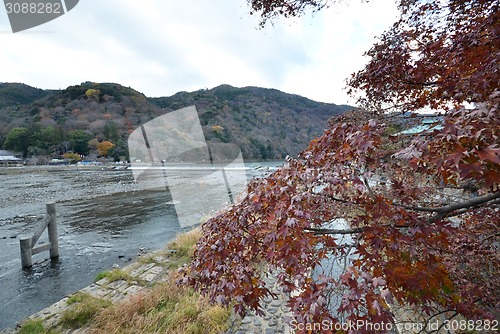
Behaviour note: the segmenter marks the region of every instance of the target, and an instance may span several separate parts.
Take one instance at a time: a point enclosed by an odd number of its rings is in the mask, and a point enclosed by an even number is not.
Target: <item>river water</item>
[[[135,259],[138,254],[162,248],[179,233],[192,227],[180,227],[170,193],[166,189],[138,190],[131,171],[122,169],[107,170],[71,167],[38,168],[0,168],[0,329],[15,326],[18,322],[74,292],[92,283],[97,274],[114,266],[125,266]],[[33,256],[34,264],[32,270],[21,270],[19,239],[22,234],[32,234],[45,212],[45,205],[49,202],[56,202],[60,258],[56,261],[50,261],[48,251]],[[192,198],[193,203],[206,196],[201,192]],[[38,243],[47,242],[46,231]],[[280,163],[267,163],[272,167]],[[211,212],[202,212],[207,216]]]

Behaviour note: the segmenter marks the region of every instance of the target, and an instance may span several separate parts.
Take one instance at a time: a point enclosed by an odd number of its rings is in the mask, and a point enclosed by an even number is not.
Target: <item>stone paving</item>
[[[248,314],[242,319],[237,319],[231,329],[226,333],[243,334],[291,334],[292,332],[291,328],[287,325],[285,320],[291,316],[290,310],[286,305],[286,298],[282,292],[279,289],[276,283],[276,278],[272,276],[263,279],[265,280],[267,286],[272,286],[271,291],[277,295],[276,299],[269,298],[264,301],[263,310],[265,314],[263,317],[252,314]]]
[[[94,297],[107,299],[115,303],[119,302],[150,287],[154,284],[166,280],[169,260],[168,256],[171,251],[167,250],[161,250],[150,254],[141,256],[138,261],[122,269],[127,275],[127,280],[121,279],[110,282],[108,278],[104,278],[78,291],[86,293]],[[277,289],[274,277],[264,279],[269,286],[273,286],[272,290],[278,295],[278,299],[269,299],[264,301],[263,309],[266,316],[261,317],[251,314],[246,315],[242,320],[239,316],[232,315],[230,328],[225,334],[292,334],[291,330],[285,323],[285,319],[291,315],[285,304],[285,298]],[[29,319],[41,319],[44,323],[46,328],[57,327],[64,311],[72,306],[67,303],[73,294],[32,315]],[[90,332],[89,327],[80,329],[63,331],[64,334],[85,334]],[[0,330],[0,334],[17,333],[15,329]]]

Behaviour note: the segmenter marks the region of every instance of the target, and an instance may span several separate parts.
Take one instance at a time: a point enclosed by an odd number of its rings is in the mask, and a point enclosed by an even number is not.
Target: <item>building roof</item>
[[[438,130],[444,129],[443,128],[442,121],[442,117],[429,117],[423,119],[420,125],[411,128],[397,133],[397,135],[404,134],[417,134],[429,131]]]
[[[0,155],[0,162],[11,161],[21,161],[23,160],[12,155],[10,156],[4,155]]]
[[[12,151],[6,150],[0,150],[0,156],[14,156],[18,155],[17,153]]]

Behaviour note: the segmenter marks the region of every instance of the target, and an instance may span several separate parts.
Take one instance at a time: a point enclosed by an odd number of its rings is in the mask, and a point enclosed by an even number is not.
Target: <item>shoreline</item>
[[[65,312],[71,311],[73,306],[72,299],[83,294],[102,300],[108,300],[113,306],[143,298],[153,291],[153,288],[159,284],[168,284],[168,276],[178,269],[169,266],[173,263],[171,256],[178,250],[166,248],[176,242],[178,238],[193,233],[198,233],[200,228],[196,227],[188,232],[179,234],[164,248],[138,256],[134,262],[121,268],[115,266],[109,270],[123,272],[127,278],[111,279],[107,277],[102,278],[79,290],[66,296],[55,303],[18,322],[15,328],[0,329],[0,334],[8,334],[19,333],[24,323],[31,321],[40,321],[45,329],[67,334],[73,333],[80,334],[92,333],[92,322],[87,325],[76,328],[67,329],[61,329],[61,322],[65,316]],[[267,299],[263,301],[264,316],[257,316],[249,312],[244,318],[239,317],[231,310],[227,323],[228,329],[219,334],[242,334],[247,333],[280,334],[291,334],[292,330],[285,320],[291,313],[285,302],[286,298],[276,284],[276,278],[271,276],[264,279],[279,297],[275,299]]]
[[[9,247],[14,248],[17,255],[18,247],[15,241],[10,239],[15,227],[16,234],[30,227],[31,223],[22,221],[25,216],[28,220],[30,214],[35,214],[38,220],[40,214],[44,213],[43,209],[47,201],[53,201],[63,204],[66,216],[74,211],[76,215],[84,214],[89,206],[99,204],[104,209],[109,208],[106,203],[95,199],[104,196],[113,196],[106,199],[124,203],[130,206],[141,205],[140,201],[123,200],[129,198],[128,191],[132,195],[144,196],[147,192],[137,189],[133,177],[132,171],[128,169],[105,169],[101,166],[32,166],[0,168],[0,177],[8,191],[0,200],[0,228],[3,224],[6,241],[14,245]],[[73,234],[68,234],[74,226],[67,225],[61,232],[72,237],[68,241],[69,249],[81,252],[84,255],[77,254],[83,261],[87,261],[87,249],[94,251],[92,243],[91,248],[79,249],[80,242],[73,240]],[[95,262],[89,254],[88,260],[92,267],[96,266]],[[120,250],[113,250],[114,257],[120,255]],[[153,192],[156,194],[146,195],[156,197],[158,192]],[[123,211],[119,211],[118,216],[123,216]],[[130,263],[118,262],[125,266]],[[78,202],[69,204],[73,199]],[[147,249],[149,251],[158,247]],[[133,262],[139,261],[138,257]],[[15,221],[14,217],[20,217]],[[99,249],[100,252],[107,249]],[[102,270],[110,267],[102,267]]]

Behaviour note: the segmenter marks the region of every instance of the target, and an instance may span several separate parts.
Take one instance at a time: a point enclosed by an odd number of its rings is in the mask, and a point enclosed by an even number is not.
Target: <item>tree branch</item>
[[[368,226],[364,227],[363,227],[348,229],[335,229],[313,228],[305,228],[304,230],[308,232],[312,232],[316,235],[324,235],[328,234],[335,235],[345,235],[356,234],[364,232]],[[411,226],[406,224],[405,225],[401,225],[383,224],[385,225],[380,225],[377,227],[385,227],[404,228],[408,228]]]
[[[312,232],[316,235],[324,235],[329,234],[344,235],[361,233],[365,230],[364,226],[359,228],[349,229],[333,229],[313,228],[305,228],[304,230],[308,232]]]
[[[438,82],[437,81],[427,82],[416,82],[407,80],[403,80],[403,83],[414,86],[419,86],[428,87],[437,86]]]
[[[437,212],[430,220],[431,223],[437,220],[439,220],[446,217],[456,216],[465,213],[468,209],[472,207],[476,207],[481,205],[487,203],[491,205],[498,204],[500,203],[500,198],[496,198],[498,199],[482,202],[484,203],[480,203],[464,207],[453,209],[458,211],[453,212],[453,210],[440,212]],[[456,205],[460,204],[462,203],[456,203],[458,204]],[[466,201],[469,202],[471,201]]]
[[[434,212],[440,214],[444,214],[449,213],[456,210],[470,208],[476,206],[482,205],[494,200],[494,204],[498,203],[497,199],[500,199],[500,192],[497,192],[482,196],[473,198],[469,200],[449,205],[435,208],[429,207],[420,207],[403,205],[403,204],[392,203],[393,205],[404,208],[409,210],[425,212]]]
[[[454,211],[456,211],[453,216],[464,213],[466,212],[468,208],[482,205],[487,203],[492,204],[496,204],[500,203],[500,192],[498,192],[474,198],[465,201],[445,206],[433,208],[429,207],[420,207],[410,206],[394,203],[393,205],[410,210],[424,212],[432,212],[436,214],[428,221],[432,223],[447,216]],[[316,228],[304,228],[305,232],[311,232],[317,235],[349,235],[363,233],[367,227],[363,227],[348,229],[338,229]],[[410,224],[398,225],[387,224],[379,226],[380,227],[409,228]],[[345,203],[353,203],[341,199],[330,196],[326,196],[333,200]]]
[[[448,323],[444,322],[439,326],[440,327],[436,330],[431,331],[428,333],[439,333],[442,328]],[[450,317],[446,320],[451,320],[458,315],[459,315],[459,313],[455,311],[454,315]]]
[[[448,216],[452,212],[458,210],[456,213],[463,213],[467,211],[466,209],[469,208],[487,203],[492,204],[496,204],[500,203],[500,193],[494,193],[478,197],[462,202],[437,208],[419,207],[414,207],[395,204],[395,205],[416,211],[431,212],[437,213],[428,221],[431,223]],[[349,235],[363,233],[367,227],[358,227],[360,228],[344,229],[309,228],[303,229],[307,232],[312,232],[316,235]],[[411,228],[409,224],[400,225],[385,224],[378,227]]]
[[[416,334],[419,334],[424,333],[429,328],[429,324],[432,319],[438,316],[445,314],[445,313],[454,312],[453,316],[450,318],[448,319],[451,319],[457,315],[459,313],[455,310],[451,309],[448,309],[444,310],[434,314],[428,318],[427,318],[421,331]]]
[[[340,202],[346,204],[355,204],[351,201],[350,201],[339,198],[336,197],[331,195],[325,194],[324,196],[334,201]]]

